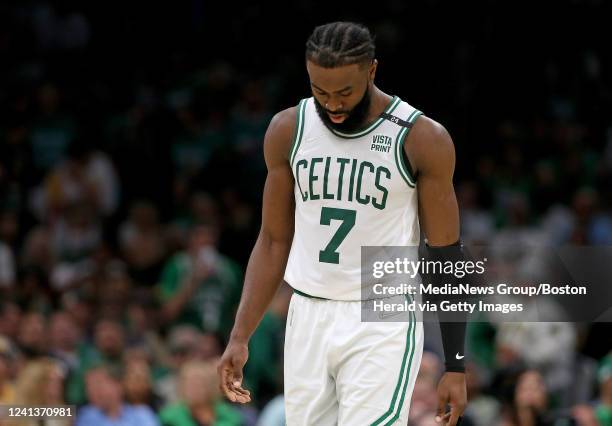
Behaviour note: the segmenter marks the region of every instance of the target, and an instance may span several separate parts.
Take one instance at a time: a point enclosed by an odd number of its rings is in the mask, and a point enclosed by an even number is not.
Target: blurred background
[[[271,116],[310,95],[304,60],[304,43],[315,25],[336,20],[355,20],[368,25],[377,37],[378,87],[403,99],[444,125],[454,139],[458,158],[455,177],[464,241],[491,244],[612,245],[612,56],[609,46],[610,3],[599,0],[562,0],[537,4],[495,1],[460,2],[391,0],[366,7],[303,0],[289,4],[191,1],[142,5],[99,2],[1,1],[0,7],[0,404],[76,404],[76,425],[104,425],[121,420],[123,425],[284,425],[282,409],[282,346],[290,289],[282,286],[252,340],[245,380],[256,400],[245,407],[221,401],[214,366],[225,345],[239,299],[246,263],[258,232],[265,167],[262,152],[263,137]],[[492,323],[485,320],[468,326],[468,408],[464,425],[612,425],[612,331],[609,323]],[[438,336],[430,332],[412,401],[409,425],[433,425],[436,384],[442,370]]]

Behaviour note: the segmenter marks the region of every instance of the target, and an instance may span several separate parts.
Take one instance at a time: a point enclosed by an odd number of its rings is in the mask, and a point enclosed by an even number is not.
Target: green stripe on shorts
[[[410,324],[406,338],[406,347],[404,352],[399,375],[393,396],[388,409],[385,413],[374,422],[371,426],[376,426],[381,424],[386,421],[385,426],[393,423],[398,418],[401,411],[401,407],[405,397],[405,393],[409,379],[411,366],[414,353],[414,347],[416,323],[413,312],[410,312]],[[396,408],[395,406],[401,388],[401,395],[399,404]],[[406,370],[406,362],[409,357],[408,365]],[[410,351],[410,357],[407,356]],[[405,385],[402,387],[402,382]]]

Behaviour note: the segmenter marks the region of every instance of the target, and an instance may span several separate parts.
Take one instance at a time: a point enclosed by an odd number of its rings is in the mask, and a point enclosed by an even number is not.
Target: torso
[[[341,134],[326,127],[317,114],[313,97],[302,101],[298,106],[294,141],[289,150],[288,160],[294,177],[295,215],[295,232],[284,279],[295,289],[313,296],[338,300],[361,300],[361,246],[394,246],[419,245],[418,205],[416,183],[408,171],[403,154],[403,140],[410,129],[390,120],[379,118],[362,131],[351,134]],[[395,96],[388,104],[386,112],[403,120],[413,122],[421,113]]]

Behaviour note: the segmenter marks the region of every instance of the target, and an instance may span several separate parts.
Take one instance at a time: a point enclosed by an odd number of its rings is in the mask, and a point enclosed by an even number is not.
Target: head
[[[198,355],[198,359],[205,361],[217,358],[221,356],[223,352],[224,345],[223,338],[218,334],[209,332],[201,335],[197,347]]]
[[[19,330],[18,343],[25,354],[32,357],[43,354],[47,348],[47,328],[45,318],[40,313],[32,312],[24,316],[21,322]]]
[[[181,325],[173,328],[170,332],[167,340],[171,356],[171,363],[173,368],[179,368],[188,361],[197,358],[198,352],[198,347],[201,337],[201,333],[194,327],[186,325]]]
[[[112,359],[119,359],[123,353],[125,340],[124,330],[120,323],[110,320],[100,320],[96,325],[94,338],[96,347],[105,357]]]
[[[87,396],[89,403],[95,406],[103,411],[108,412],[114,409],[122,403],[123,399],[123,392],[121,380],[122,372],[117,368],[107,365],[100,365],[87,371],[85,380]]]
[[[133,360],[126,363],[125,374],[123,377],[123,384],[126,400],[132,404],[146,404],[149,400],[152,393],[151,372],[148,363],[140,360]]]
[[[215,225],[209,224],[197,224],[192,228],[189,240],[189,251],[192,253],[198,253],[202,248],[211,247],[213,248],[217,246],[219,235],[219,229]]]
[[[180,391],[182,398],[189,407],[194,408],[213,404],[220,397],[216,369],[216,359],[207,362],[197,361],[191,361],[185,364],[181,369],[179,375]]]
[[[63,311],[60,311],[53,314],[50,321],[49,331],[52,349],[66,351],[71,351],[76,350],[80,335],[79,329],[71,315]]]
[[[36,360],[28,362],[19,373],[16,384],[16,402],[25,405],[36,405],[59,404],[63,403],[64,376],[64,372],[56,361],[49,358],[40,358]]]
[[[15,358],[15,350],[12,343],[10,339],[0,334],[0,389],[6,381],[10,380],[13,372],[13,362]]]
[[[316,27],[306,43],[306,65],[317,111],[323,122],[329,127],[340,131],[351,132],[363,127],[368,116],[377,64],[375,57],[375,44],[371,34],[367,28],[359,24],[348,22],[335,22]]]
[[[13,339],[18,335],[20,325],[22,316],[22,312],[17,304],[9,301],[0,302],[0,335]]]
[[[542,376],[537,370],[527,370],[520,375],[517,381],[515,392],[515,403],[516,407],[528,407],[536,411],[541,412],[547,408],[548,400],[547,389]]]

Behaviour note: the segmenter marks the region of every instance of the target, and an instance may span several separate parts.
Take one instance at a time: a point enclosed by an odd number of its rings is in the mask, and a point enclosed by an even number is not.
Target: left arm
[[[415,123],[404,144],[404,149],[413,169],[418,175],[418,190],[419,220],[425,235],[429,256],[439,259],[457,260],[462,254],[459,242],[459,211],[452,180],[455,166],[455,153],[453,141],[444,127],[438,123],[422,115]],[[467,402],[465,377],[463,365],[465,330],[465,322],[445,322],[440,314],[440,327],[445,356],[446,371],[438,386],[438,410],[436,421],[444,421],[445,425],[455,426],[464,410]],[[451,412],[444,414],[445,407],[447,403],[451,406]]]

